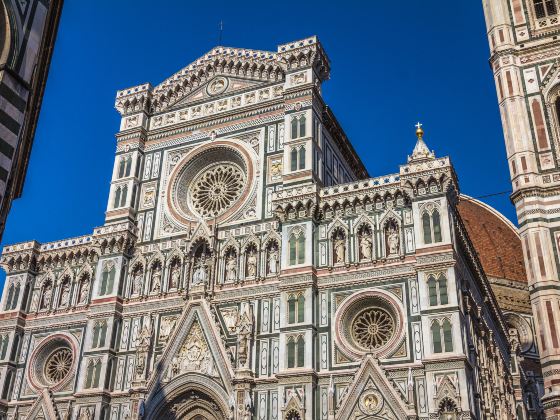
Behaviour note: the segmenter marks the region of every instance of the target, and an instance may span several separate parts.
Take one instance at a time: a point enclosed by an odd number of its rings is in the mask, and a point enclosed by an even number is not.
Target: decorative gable
[[[335,418],[341,420],[375,419],[380,420],[395,420],[416,419],[414,411],[406,406],[401,397],[390,383],[379,366],[378,361],[371,354],[367,354],[364,358],[353,382],[346,393],[346,398],[340,406]]]

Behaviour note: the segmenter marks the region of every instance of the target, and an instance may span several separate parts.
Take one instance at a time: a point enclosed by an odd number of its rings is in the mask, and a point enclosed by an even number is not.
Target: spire
[[[419,121],[416,125],[417,130],[416,131],[417,141],[415,147],[411,156],[408,156],[408,162],[420,161],[425,160],[430,160],[435,158],[435,155],[433,151],[431,153],[423,139],[424,131],[422,128],[422,125]]]

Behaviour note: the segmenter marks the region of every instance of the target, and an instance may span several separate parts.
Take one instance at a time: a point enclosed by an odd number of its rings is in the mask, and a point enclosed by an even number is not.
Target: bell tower
[[[513,190],[511,198],[516,208],[528,279],[531,303],[535,321],[543,375],[544,394],[542,401],[547,418],[560,418],[560,282],[559,278],[560,234],[560,57],[560,5],[558,0],[483,0],[483,4],[491,53],[490,63],[496,85],[498,99]]]

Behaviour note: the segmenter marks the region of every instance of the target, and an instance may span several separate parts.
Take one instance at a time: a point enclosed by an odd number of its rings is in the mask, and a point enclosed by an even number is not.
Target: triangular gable
[[[189,303],[178,321],[165,349],[148,383],[148,392],[153,393],[158,386],[172,381],[176,378],[190,372],[194,372],[205,375],[218,383],[229,393],[233,392],[231,385],[233,374],[230,360],[226,355],[226,350],[220,338],[220,334],[212,320],[209,308],[205,301],[198,301]]]
[[[344,400],[337,413],[335,418],[339,420],[369,419],[398,420],[415,419],[416,415],[413,410],[407,408],[401,397],[393,387],[381,369],[377,360],[371,355],[366,355],[348,390],[346,399]]]
[[[227,77],[223,76],[217,76],[210,79],[199,87],[186,96],[174,103],[170,103],[169,108],[173,109],[177,109],[192,103],[202,101],[209,99],[215,99],[221,96],[236,92],[264,86],[267,82],[256,80]],[[217,85],[219,90],[214,90]],[[218,87],[223,86],[223,88]]]
[[[216,47],[164,81],[153,89],[153,97],[152,106],[158,111],[166,109],[177,104],[186,97],[197,97],[202,86],[205,90],[206,81],[210,81],[219,75],[252,81],[260,81],[260,83],[268,83],[283,80],[284,72],[278,59],[277,54],[273,52],[222,47]]]
[[[35,401],[31,407],[26,417],[26,418],[31,419],[59,419],[60,417],[49,392],[48,388],[43,388],[39,396]]]

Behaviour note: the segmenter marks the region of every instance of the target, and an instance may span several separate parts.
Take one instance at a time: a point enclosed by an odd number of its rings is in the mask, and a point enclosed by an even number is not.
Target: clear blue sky
[[[22,198],[14,201],[3,239],[4,244],[34,239],[43,242],[91,233],[93,228],[103,224],[115,147],[115,134],[119,127],[119,117],[113,105],[116,90],[147,82],[156,85],[218,44],[218,21],[224,21],[223,45],[275,51],[278,44],[317,34],[331,60],[331,79],[324,84],[324,95],[373,177],[397,171],[415,145],[414,124],[419,120],[424,123],[427,144],[440,156],[450,155],[457,171],[462,192],[474,196],[511,190],[495,90],[488,62],[488,49],[481,0],[448,2],[407,0],[401,1],[302,1],[294,3],[242,1],[94,1],[66,0]],[[507,195],[484,199],[514,221],[514,210]]]

